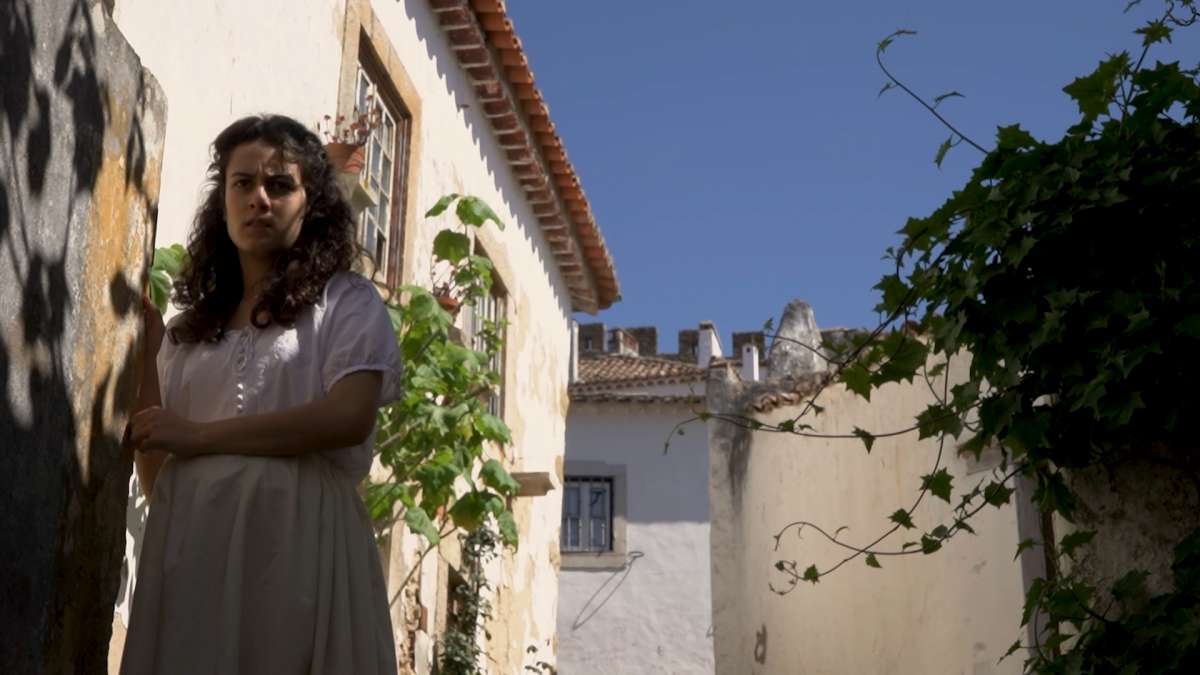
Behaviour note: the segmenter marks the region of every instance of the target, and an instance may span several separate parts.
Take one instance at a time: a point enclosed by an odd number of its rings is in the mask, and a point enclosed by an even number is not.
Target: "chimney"
[[[568,377],[569,375],[568,383],[573,384],[578,380],[579,366],[579,345],[580,327],[577,321],[572,320],[570,324],[570,355]]]
[[[754,331],[750,332],[734,332],[732,335],[732,349],[733,353],[744,354],[744,347],[748,344],[752,344],[756,346],[759,354],[765,353],[765,337],[763,331]]]
[[[826,370],[828,365],[820,355],[822,338],[817,326],[812,309],[805,301],[793,300],[786,307],[768,357],[768,365],[772,378],[796,377]]]
[[[678,332],[678,355],[681,360],[688,362],[695,362],[697,358],[697,349],[699,338],[699,334],[697,330],[693,329],[685,329]]]
[[[638,341],[628,330],[620,328],[614,328],[611,332],[611,337],[608,351],[620,355],[627,355],[638,356]]]
[[[624,329],[635,338],[638,346],[638,353],[643,356],[653,356],[658,354],[658,340],[656,327],[650,326],[639,327]]]
[[[712,358],[719,358],[723,356],[720,343],[719,337],[715,328],[711,321],[702,321],[699,325],[699,336],[698,345],[696,353],[697,357],[697,365],[702,368],[706,368],[710,365]]]
[[[605,351],[606,326],[602,323],[590,323],[579,326],[579,349],[580,353],[585,354],[601,352]]]
[[[757,346],[753,342],[743,345],[741,352],[742,359],[741,372],[742,381],[759,381],[760,377],[759,362],[759,351]]]

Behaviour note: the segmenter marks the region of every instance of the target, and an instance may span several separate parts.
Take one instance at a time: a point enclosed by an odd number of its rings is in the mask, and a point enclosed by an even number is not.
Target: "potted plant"
[[[485,258],[471,254],[471,240],[465,229],[471,226],[480,227],[488,220],[500,221],[484,202],[476,197],[452,194],[442,198],[425,216],[432,217],[439,215],[457,201],[455,212],[458,217],[462,228],[461,232],[450,229],[442,229],[434,239],[433,246],[434,263],[431,267],[431,294],[440,306],[454,318],[464,301],[472,302],[481,294],[489,291],[491,283],[491,263]]]
[[[380,125],[382,118],[382,111],[373,93],[365,98],[365,109],[360,110],[356,104],[349,115],[325,116],[318,126],[318,131],[324,137],[327,155],[332,165],[340,171],[358,173],[363,167],[365,156],[365,145],[372,131]]]

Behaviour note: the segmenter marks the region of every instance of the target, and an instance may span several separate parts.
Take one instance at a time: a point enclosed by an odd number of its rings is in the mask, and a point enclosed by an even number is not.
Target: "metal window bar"
[[[564,482],[563,514],[560,550],[574,552],[607,552],[612,550],[613,482],[611,477],[568,477]]]

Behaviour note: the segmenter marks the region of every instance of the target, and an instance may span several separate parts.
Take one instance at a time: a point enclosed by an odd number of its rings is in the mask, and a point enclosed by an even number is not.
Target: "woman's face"
[[[307,210],[307,201],[298,164],[286,161],[281,150],[260,139],[236,146],[231,153],[225,176],[225,218],[229,236],[242,256],[265,259],[271,258],[280,251],[291,247],[299,236],[304,216]]]

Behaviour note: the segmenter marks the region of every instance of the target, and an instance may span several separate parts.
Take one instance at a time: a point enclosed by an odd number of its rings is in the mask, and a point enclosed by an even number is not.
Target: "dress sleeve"
[[[321,368],[324,391],[326,395],[337,381],[349,374],[365,370],[380,371],[383,377],[381,404],[389,403],[399,397],[402,364],[396,338],[386,307],[375,288],[365,279],[358,277],[339,284],[341,288],[329,293],[328,304],[320,328],[324,356]]]

